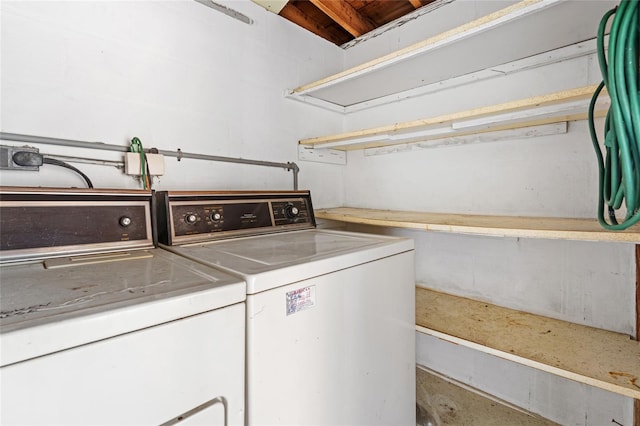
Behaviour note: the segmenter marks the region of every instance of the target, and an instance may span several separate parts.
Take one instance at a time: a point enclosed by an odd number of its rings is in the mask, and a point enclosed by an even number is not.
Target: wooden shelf
[[[314,212],[315,218],[370,225],[415,229],[418,230],[490,236],[600,241],[640,243],[640,225],[636,225],[626,231],[607,231],[601,228],[597,220],[593,219],[522,217],[477,215],[434,213],[380,210],[359,208],[339,207],[341,208],[321,209]]]
[[[631,340],[630,336],[540,316],[417,287],[416,292],[416,330],[456,344],[462,345],[573,380],[640,400],[640,342]]]
[[[477,424],[490,425],[549,426],[558,424],[500,400],[485,393],[428,369],[419,365],[416,371],[416,392],[417,402],[425,416],[429,415],[440,425],[473,425]]]
[[[589,102],[597,86],[593,85],[508,102],[465,111],[367,129],[300,140],[298,144],[321,148],[330,148],[340,150],[349,150],[379,147],[421,141],[522,128],[554,123],[586,119]],[[604,90],[595,107],[595,116],[605,116],[611,102]]]
[[[398,100],[397,94],[410,92],[429,86],[482,72],[490,77],[513,71],[506,64],[536,55],[595,38],[599,21],[603,14],[618,3],[612,0],[593,2],[547,0],[525,0],[378,58],[358,65],[338,73],[298,87],[288,92],[288,97],[338,111],[347,112],[367,103],[382,100],[390,102]],[[546,61],[555,62],[563,58],[541,58]]]

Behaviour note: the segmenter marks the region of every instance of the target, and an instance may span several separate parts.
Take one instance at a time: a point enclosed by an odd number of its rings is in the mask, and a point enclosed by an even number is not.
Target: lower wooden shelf
[[[581,325],[497,306],[416,286],[416,330],[429,335],[573,380],[640,400],[640,342],[633,340],[627,335]]]
[[[445,425],[508,425],[531,426],[545,426],[558,425],[556,423],[497,399],[469,386],[463,384],[423,367],[419,366],[416,370],[416,396],[418,407],[418,425],[430,424]]]
[[[595,219],[557,218],[502,216],[455,214],[383,210],[343,207],[337,208],[315,210],[315,218],[353,223],[414,229],[418,230],[503,237],[515,237],[622,242],[640,243],[640,225],[636,225],[624,231],[608,231],[603,229]]]

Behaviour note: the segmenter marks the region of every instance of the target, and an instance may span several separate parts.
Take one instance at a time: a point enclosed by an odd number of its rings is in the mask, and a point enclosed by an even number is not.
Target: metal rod
[[[122,170],[125,166],[124,161],[119,161],[105,160],[95,159],[84,157],[67,156],[61,155],[56,155],[41,153],[44,157],[56,159],[73,163],[90,164],[105,166],[111,166]]]
[[[54,145],[74,147],[94,149],[123,152],[129,152],[129,147],[119,145],[107,144],[100,142],[90,142],[53,138],[19,134],[0,132],[0,139],[13,141],[30,143]]]
[[[128,152],[130,147],[99,142],[92,142],[28,135],[0,132],[0,140],[6,140],[37,144],[43,144],[102,150],[121,152]],[[177,151],[157,150],[158,153],[170,157],[175,157],[179,161],[184,158],[222,162],[280,168],[293,172],[294,189],[298,190],[298,178],[299,168],[296,163],[292,162],[283,163],[218,156],[184,152],[179,149]]]

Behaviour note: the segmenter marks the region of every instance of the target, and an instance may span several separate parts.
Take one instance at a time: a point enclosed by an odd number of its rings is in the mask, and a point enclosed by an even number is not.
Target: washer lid
[[[204,243],[170,247],[166,248],[189,258],[241,276],[247,282],[247,293],[252,294],[298,281],[322,275],[414,249],[413,239],[314,229]]]
[[[239,278],[159,249],[48,260],[44,262],[6,265],[1,268],[2,284],[0,288],[0,365],[5,365],[106,338],[242,302],[246,297],[246,284]]]

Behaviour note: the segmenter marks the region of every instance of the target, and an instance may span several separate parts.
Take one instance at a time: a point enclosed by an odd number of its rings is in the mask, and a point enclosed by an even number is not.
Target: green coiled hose
[[[607,230],[624,230],[640,221],[640,95],[638,91],[640,75],[638,63],[640,40],[640,10],[637,0],[622,0],[619,6],[609,11],[603,16],[598,29],[597,46],[599,62],[603,80],[597,88],[590,102],[588,116],[589,128],[598,163],[599,180],[598,222]],[[597,98],[605,86],[612,102],[604,123],[604,146],[606,155],[604,159],[596,133],[594,122],[594,111]],[[608,46],[608,59],[605,55],[604,40],[606,26],[613,15]],[[616,211],[622,207],[623,201],[626,209],[625,218],[620,224],[616,218]],[[605,203],[607,207],[607,218],[605,218]]]

